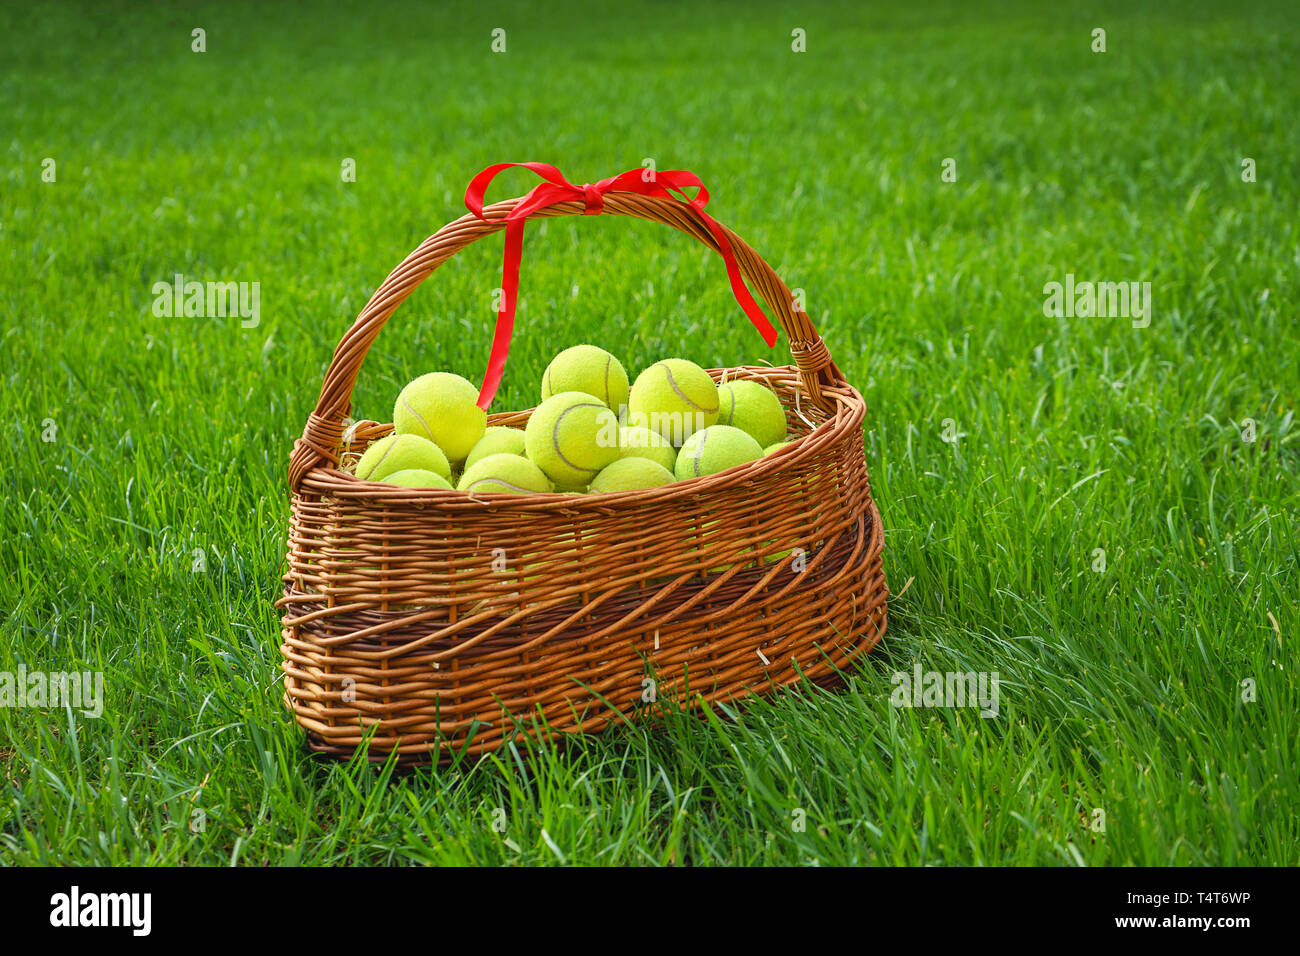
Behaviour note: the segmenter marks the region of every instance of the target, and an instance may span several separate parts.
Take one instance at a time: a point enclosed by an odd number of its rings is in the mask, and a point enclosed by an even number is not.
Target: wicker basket
[[[471,242],[502,229],[515,198],[452,222],[420,245],[383,283],[334,352],[317,404],[291,457],[292,515],[284,580],[282,645],[285,699],[316,751],[349,757],[367,740],[371,759],[428,760],[491,751],[515,733],[588,733],[648,711],[647,701],[668,697],[694,709],[808,680],[823,680],[874,646],[885,630],[887,587],[882,567],[880,518],[870,494],[862,437],[864,402],[836,367],[805,313],[794,311],[790,291],[761,257],[724,226],[741,270],[786,331],[796,366],[714,369],[715,379],[759,379],[775,389],[786,408],[793,444],[757,462],[663,488],[604,495],[484,495],[362,482],[342,468],[392,426],[364,421],[349,424],[351,394],[362,360],[389,316],[434,269]],[[663,222],[718,250],[717,241],[691,208],[671,199],[611,192],[602,212]],[[534,216],[579,215],[584,203],[555,203]],[[493,414],[488,423],[523,426],[527,411]]]

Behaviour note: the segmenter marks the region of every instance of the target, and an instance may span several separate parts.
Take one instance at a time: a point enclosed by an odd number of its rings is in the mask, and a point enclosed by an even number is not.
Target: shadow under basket
[[[489,221],[460,219],[423,243],[381,287],[336,352],[321,397],[291,462],[292,512],[281,609],[285,698],[315,751],[349,758],[367,741],[369,758],[448,762],[455,752],[491,752],[517,732],[538,733],[539,720],[552,734],[591,733],[644,712],[653,697],[697,709],[798,683],[825,680],[876,645],[887,627],[880,516],[871,498],[862,441],[863,399],[840,375],[804,313],[792,312],[788,291],[757,254],[727,229],[742,270],[783,322],[797,366],[713,369],[714,380],[754,379],[774,389],[786,410],[791,444],[751,464],[660,488],[611,494],[468,495],[455,491],[406,488],[359,480],[347,470],[353,460],[392,426],[362,420],[344,429],[357,369],[378,328],[431,270],[478,236],[501,228],[511,200],[488,207]],[[668,222],[712,246],[711,236],[677,208],[656,209],[661,199],[610,195],[605,211]],[[488,424],[524,426],[529,412],[492,414]],[[542,215],[581,213],[582,205],[563,202]]]

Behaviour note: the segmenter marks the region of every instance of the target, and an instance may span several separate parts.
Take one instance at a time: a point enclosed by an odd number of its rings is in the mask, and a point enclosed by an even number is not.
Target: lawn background
[[[7,411],[0,474],[0,670],[104,671],[105,717],[0,707],[0,861],[18,863],[1297,864],[1297,452],[1300,49],[1289,4],[1085,4],[1077,14],[1016,3],[538,5],[459,5],[35,4],[0,8],[0,400]],[[736,722],[669,717],[661,730],[623,730],[554,751],[524,745],[455,771],[402,773],[311,758],[280,700],[277,597],[287,511],[286,465],[334,345],[381,279],[424,237],[461,213],[464,184],[492,161],[549,160],[581,183],[642,165],[694,170],[714,193],[711,209],[807,296],[808,311],[869,408],[864,435],[893,597],[888,638],[837,693],[789,694],[748,706]],[[496,408],[529,407],[549,355],[584,339],[612,348],[632,371],[671,354],[715,365],[789,361],[783,342],[770,354],[733,303],[717,255],[658,225],[609,217],[529,225],[516,346]],[[396,314],[366,362],[354,397],[356,414],[386,420],[396,389],[419,372],[448,368],[477,380],[486,358],[501,248],[494,238],[450,261]],[[890,707],[891,673],[924,669],[999,672],[1001,713]],[[261,321],[155,318],[151,286],[173,277],[261,283]],[[1043,285],[1065,278],[1153,283],[1154,320],[1045,318]],[[509,174],[492,199],[532,188],[526,174]],[[506,29],[507,53],[490,52],[493,29]],[[193,28],[206,29],[206,53],[190,52]],[[41,181],[43,158],[57,161],[57,183]],[[791,52],[793,29],[806,30],[807,53]],[[1107,30],[1107,52],[1091,52],[1095,27]]]

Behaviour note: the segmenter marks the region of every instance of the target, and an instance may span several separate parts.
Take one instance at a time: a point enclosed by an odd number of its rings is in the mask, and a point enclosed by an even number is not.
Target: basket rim
[[[862,394],[846,381],[822,387],[822,395],[834,405],[834,414],[805,434],[790,439],[790,444],[777,452],[710,475],[675,481],[661,487],[592,494],[554,491],[523,494],[493,493],[476,495],[454,489],[412,488],[361,479],[337,467],[321,464],[306,471],[298,492],[329,498],[388,505],[409,504],[461,514],[487,508],[511,511],[564,510],[583,511],[630,510],[643,503],[684,500],[770,477],[770,472],[805,460],[853,435],[859,441],[866,408]],[[534,409],[525,409],[507,414],[531,413]],[[776,366],[772,371],[783,371],[789,367]]]

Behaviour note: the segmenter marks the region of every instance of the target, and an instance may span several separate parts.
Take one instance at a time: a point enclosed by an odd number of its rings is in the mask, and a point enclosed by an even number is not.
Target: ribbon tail
[[[480,390],[478,406],[486,411],[495,397],[505,370],[513,331],[521,261],[524,219],[508,221],[505,232],[505,247],[502,286],[503,301],[498,315],[488,364]]]
[[[767,345],[772,348],[777,342],[777,332],[746,286],[729,239],[718,223],[701,210],[697,208],[699,214],[719,245],[719,251],[723,259],[734,296]]]

